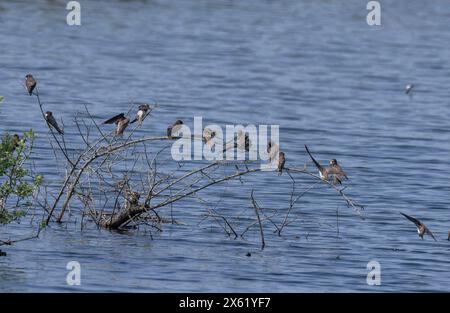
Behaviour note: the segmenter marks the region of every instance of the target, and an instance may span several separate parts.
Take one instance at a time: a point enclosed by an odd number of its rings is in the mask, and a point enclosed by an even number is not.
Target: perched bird
[[[269,163],[273,163],[272,162],[275,158],[277,154],[278,152],[279,154],[279,146],[271,140],[270,140],[267,145],[267,152],[269,156]]]
[[[450,233],[449,231],[448,237],[448,241],[450,241]]]
[[[205,128],[203,132],[203,137],[202,139],[204,144],[209,145],[213,144],[212,143],[212,139],[215,138],[216,134],[216,133],[209,128]]]
[[[423,237],[425,234],[429,234],[435,241],[437,241],[433,234],[432,233],[422,222],[415,218],[401,212],[400,212],[401,214],[416,225],[419,236],[419,237],[423,239]]]
[[[412,93],[414,86],[413,84],[407,84],[405,87],[405,93],[408,94]]]
[[[61,130],[52,113],[53,112],[47,111],[45,114],[45,118],[49,126],[53,127],[59,134],[64,134],[63,130]]]
[[[27,90],[30,96],[32,95],[33,91],[36,86],[36,82],[32,75],[30,74],[28,74],[24,77],[26,78],[25,83]]]
[[[278,169],[279,175],[282,175],[282,172],[284,168],[285,163],[286,159],[285,161],[285,156],[284,152],[279,152],[278,165]]]
[[[310,152],[307,146],[305,145],[306,150],[312,160],[319,171],[319,175],[322,180],[328,181],[328,180],[329,175],[332,175],[333,179],[333,184],[336,185],[337,183],[341,184],[342,182],[342,178],[344,178],[348,179],[348,177],[347,176],[338,163],[336,159],[333,159],[329,161],[329,165],[328,167],[324,167],[319,164],[313,157]]]
[[[126,118],[124,113],[121,113],[103,122],[103,124],[115,124],[117,125],[115,133],[116,136],[121,136],[126,128],[129,124],[130,120],[127,117]]]
[[[150,112],[147,112],[150,110],[150,106],[147,104],[143,104],[139,105],[138,111],[134,120],[129,123],[132,124],[138,121],[138,125],[141,125],[143,121]]]
[[[167,128],[167,136],[170,138],[172,138],[173,134],[177,134],[180,130],[183,124],[183,121],[179,120],[177,120],[177,121]]]
[[[248,134],[243,132],[241,129],[239,129],[233,141],[228,142],[226,146],[223,150],[223,153],[230,149],[235,148],[242,150],[249,151],[252,144]]]
[[[12,151],[14,152],[19,145],[20,139],[19,135],[18,134],[14,134],[12,137]]]

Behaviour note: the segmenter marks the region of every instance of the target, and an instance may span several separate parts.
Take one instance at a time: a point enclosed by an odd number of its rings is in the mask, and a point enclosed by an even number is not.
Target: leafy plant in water
[[[34,134],[32,130],[24,133],[21,138],[16,135],[4,134],[1,140],[0,147],[0,224],[8,223],[19,218],[25,214],[19,207],[30,204],[34,193],[42,183],[42,175],[32,176],[29,170],[25,167],[33,148]],[[7,210],[7,204],[14,203],[15,210]]]

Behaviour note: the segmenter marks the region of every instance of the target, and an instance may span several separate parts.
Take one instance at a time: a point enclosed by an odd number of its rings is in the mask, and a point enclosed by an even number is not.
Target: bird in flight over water
[[[329,161],[329,165],[328,167],[324,167],[319,164],[314,158],[311,154],[307,146],[305,145],[306,150],[316,167],[317,167],[319,171],[319,175],[322,180],[328,181],[329,174],[330,175],[332,175],[333,179],[333,184],[336,185],[337,183],[342,184],[342,179],[344,178],[348,179],[347,175],[346,174],[338,163],[336,159],[332,159]]]
[[[414,86],[414,84],[407,84],[405,87],[405,93],[407,94],[411,94],[413,90]]]
[[[64,134],[63,130],[60,128],[58,124],[51,111],[47,111],[45,114],[45,118],[48,124],[49,125],[55,129],[60,135]]]
[[[36,82],[32,75],[31,74],[27,74],[25,77],[26,77],[25,84],[28,92],[30,96],[33,94],[33,91],[36,86]]]
[[[423,236],[426,234],[430,235],[435,241],[437,241],[433,234],[432,233],[422,222],[415,218],[401,212],[400,212],[402,215],[415,224],[418,233],[420,238],[423,240]]]

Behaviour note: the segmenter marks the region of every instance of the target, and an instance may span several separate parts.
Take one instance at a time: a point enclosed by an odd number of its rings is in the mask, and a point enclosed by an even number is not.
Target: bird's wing
[[[324,169],[323,168],[313,157],[309,151],[308,147],[305,145],[306,150],[312,160],[317,168],[320,170]]]
[[[115,123],[119,120],[125,118],[124,113],[121,113],[109,119],[102,123],[105,124],[111,124]]]
[[[413,222],[416,226],[418,226],[422,224],[419,220],[415,218],[401,212],[399,213],[401,214],[409,220]]]

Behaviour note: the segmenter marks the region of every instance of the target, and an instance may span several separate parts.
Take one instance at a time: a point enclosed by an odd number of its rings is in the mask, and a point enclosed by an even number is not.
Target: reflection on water
[[[148,234],[120,234],[89,227],[81,232],[76,207],[71,218],[78,223],[52,225],[42,233],[39,240],[23,242],[5,249],[9,256],[0,258],[0,291],[11,291],[175,291],[416,291],[449,290],[447,233],[450,229],[449,202],[450,107],[448,101],[450,42],[448,23],[450,9],[445,1],[383,2],[382,27],[370,27],[365,23],[366,1],[255,1],[83,1],[81,27],[70,27],[65,24],[65,1],[8,1],[0,4],[0,94],[5,97],[0,113],[0,131],[22,132],[32,127],[38,135],[34,159],[36,166],[50,185],[55,184],[64,172],[57,171],[45,128],[34,100],[27,96],[20,84],[25,74],[31,71],[39,81],[40,92],[47,108],[63,119],[70,147],[80,147],[73,119],[86,105],[96,118],[102,120],[127,109],[130,102],[158,102],[161,106],[135,135],[164,134],[167,126],[179,117],[192,127],[193,116],[202,116],[205,123],[230,124],[279,124],[282,150],[286,152],[287,167],[301,167],[307,162],[312,168],[303,146],[308,143],[321,163],[336,157],[349,174],[348,193],[366,206],[365,220],[360,220],[328,187],[319,186],[306,195],[292,213],[295,220],[280,237],[266,230],[266,248],[260,252],[258,231],[249,232],[245,239],[229,239],[213,221],[198,224],[206,210],[192,199],[174,206],[173,215],[187,225],[169,225],[152,240]],[[209,195],[209,200],[226,216],[254,217],[248,194],[254,189],[262,206],[274,210],[287,210],[291,184],[290,177],[264,173],[225,184]],[[438,242],[419,239],[413,225],[400,215],[401,211],[421,218],[438,238]],[[36,226],[25,219],[22,223],[1,227],[1,238],[24,237],[35,231]],[[71,260],[80,261],[82,268],[82,286],[73,288],[66,285],[66,263]],[[375,288],[366,285],[367,263],[373,259],[381,263],[383,284]],[[403,91],[408,82],[416,85],[412,99]],[[300,187],[305,188],[313,181],[300,177]],[[336,207],[339,207],[339,239],[336,230]]]

